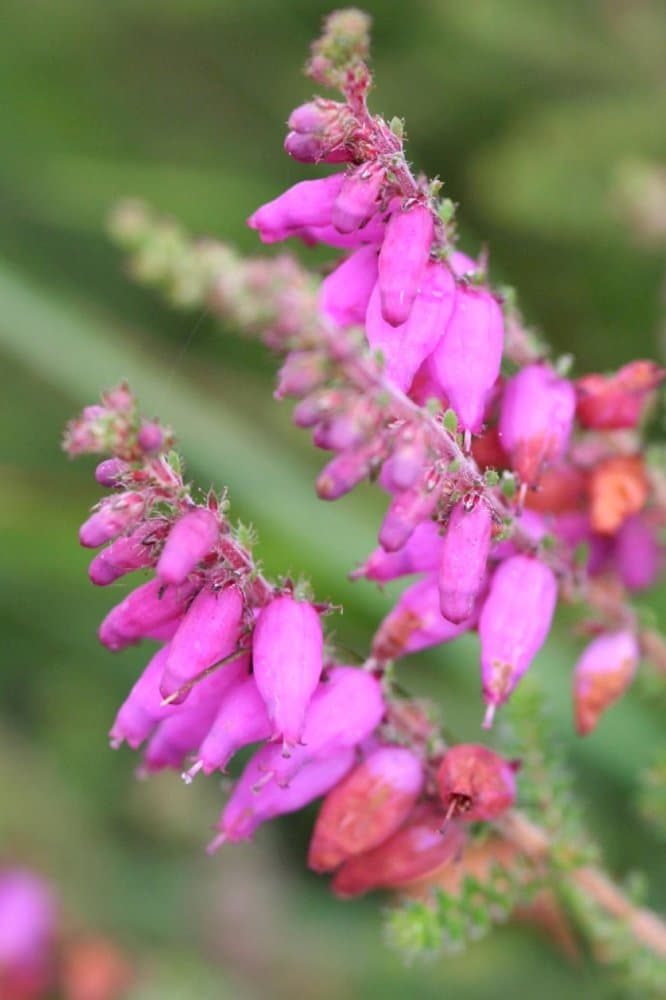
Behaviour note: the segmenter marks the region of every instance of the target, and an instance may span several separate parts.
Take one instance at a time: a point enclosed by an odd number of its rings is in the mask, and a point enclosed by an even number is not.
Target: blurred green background
[[[2,681],[0,704],[0,859],[32,863],[57,885],[67,928],[104,931],[124,948],[140,970],[135,1000],[282,997],[501,997],[537,987],[542,1000],[576,991],[589,998],[616,995],[592,964],[571,965],[528,929],[504,928],[463,956],[407,968],[381,943],[381,899],[342,904],[302,868],[311,816],[282,822],[210,860],[202,851],[222,800],[214,779],[186,788],[174,774],[137,784],[130,752],[110,752],[104,734],[147,653],[139,648],[115,657],[96,645],[96,624],[127,587],[97,591],[86,581],[87,554],[76,545],[77,527],[98,495],[89,461],[70,465],[58,449],[64,420],[124,375],[130,378],[147,411],[175,424],[193,476],[203,483],[228,484],[236,513],[258,525],[266,567],[309,574],[318,594],[347,606],[334,625],[341,644],[363,651],[389,597],[368,585],[346,583],[344,573],[372,548],[382,500],[364,490],[331,507],[317,501],[311,484],[319,459],[270,395],[274,362],[261,347],[242,341],[204,317],[173,312],[125,277],[122,259],[104,235],[105,215],[125,195],[139,196],[193,228],[255,251],[257,239],[243,224],[250,211],[308,173],[281,153],[286,116],[313,91],[298,71],[329,4],[306,0],[3,0],[0,18],[0,533]],[[525,314],[561,351],[575,353],[580,370],[605,369],[638,356],[658,356],[663,247],[642,244],[621,213],[617,179],[632,161],[663,162],[666,155],[666,77],[664,0],[411,0],[374,0],[375,111],[406,117],[411,162],[444,180],[446,193],[461,205],[462,247],[474,253],[487,240],[494,278],[516,285]],[[649,873],[651,904],[658,905],[665,874],[658,843],[635,808],[636,775],[650,763],[659,735],[656,699],[637,686],[585,744],[573,738],[568,698],[576,642],[560,629],[537,664],[594,833],[618,876],[637,866]],[[460,738],[477,738],[480,709],[473,640],[417,659],[403,673],[410,688],[434,693]]]

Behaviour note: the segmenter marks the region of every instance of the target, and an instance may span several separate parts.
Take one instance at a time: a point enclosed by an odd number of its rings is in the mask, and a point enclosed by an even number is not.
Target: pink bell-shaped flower
[[[393,326],[399,326],[407,320],[422,279],[423,272],[428,261],[434,234],[434,226],[431,212],[423,203],[417,202],[406,208],[399,208],[390,216],[379,257],[379,291],[381,299],[381,310],[384,320]]]
[[[576,664],[573,679],[573,692],[576,727],[579,735],[586,735],[592,731],[607,708],[622,696],[633,680],[640,656],[638,644],[632,631],[625,629],[600,635],[589,643]]]
[[[267,203],[256,210],[248,220],[248,226],[258,231],[262,242],[269,243],[280,241],[296,234],[301,227],[323,227],[331,224],[333,206],[345,180],[345,173],[336,173],[324,178],[299,182],[272,201]]]
[[[156,575],[163,584],[179,584],[184,582],[197,565],[215,546],[218,539],[219,527],[216,515],[208,509],[198,508],[184,514],[175,522],[170,531],[156,567]]]
[[[458,502],[452,510],[439,552],[439,562],[438,581],[441,613],[444,617],[454,623],[460,623],[471,616],[477,597],[484,583],[492,533],[492,516],[489,508],[482,498],[472,495]]]
[[[121,603],[112,608],[101,623],[98,634],[101,643],[114,652],[147,637],[167,642],[178,628],[181,618],[200,585],[190,580],[178,586],[165,587],[156,578],[132,590]]]
[[[377,249],[373,244],[357,249],[323,280],[319,294],[319,307],[323,314],[339,326],[344,328],[356,325],[360,326],[364,325],[369,300],[377,279],[378,268],[377,261]]]

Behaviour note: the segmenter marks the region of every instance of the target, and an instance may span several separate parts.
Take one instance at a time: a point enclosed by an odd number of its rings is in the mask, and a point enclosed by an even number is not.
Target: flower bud
[[[558,377],[548,365],[538,363],[526,366],[507,382],[502,399],[499,428],[502,445],[510,455],[513,467],[523,481],[533,486],[537,483],[543,467],[560,457],[566,449],[571,432],[575,410],[575,394],[571,383]]]
[[[404,546],[395,552],[387,552],[382,547],[378,548],[369,556],[364,565],[351,574],[353,580],[362,577],[379,582],[386,582],[410,574],[435,570],[439,563],[439,552],[442,542],[438,525],[431,521],[420,523]]]
[[[351,155],[344,144],[329,149],[329,141],[312,133],[304,133],[292,131],[287,134],[284,143],[284,150],[294,159],[303,163],[326,163],[333,164],[351,161]]]
[[[637,360],[624,366],[612,376],[597,374],[586,375],[576,381],[577,405],[577,417],[584,427],[605,430],[632,428],[638,424],[650,396],[665,376],[665,370],[655,363],[647,360]]]
[[[441,338],[434,350],[431,361],[433,370],[458,418],[461,428],[477,433],[481,428],[489,396],[499,374],[503,349],[504,327],[501,308],[494,297],[483,289],[458,286],[452,313]]]
[[[465,841],[465,834],[455,822],[447,823],[443,828],[443,811],[427,801],[417,806],[401,828],[377,847],[347,859],[332,880],[332,888],[336,895],[347,898],[361,895],[373,889],[399,887],[421,878],[438,869],[458,856]]]
[[[477,597],[483,585],[492,533],[492,516],[489,508],[482,498],[472,497],[472,510],[468,510],[465,497],[454,506],[440,550],[438,581],[441,613],[444,617],[454,623],[459,623],[470,617]]]
[[[181,516],[174,524],[169,533],[156,567],[157,578],[164,584],[182,584],[201,560],[215,547],[218,538],[219,528],[217,517],[212,511],[202,508],[196,508]]]
[[[324,378],[325,372],[325,361],[321,356],[310,350],[289,352],[278,374],[278,386],[274,394],[275,399],[281,400],[286,397],[302,398],[320,386]]]
[[[445,265],[434,261],[427,261],[422,270],[420,285],[413,299],[408,317],[400,326],[388,322],[384,314],[380,280],[376,285],[369,300],[366,321],[367,338],[371,347],[380,350],[384,359],[386,376],[401,389],[406,390],[411,384],[418,370],[426,358],[431,355],[444,335],[456,295],[455,282],[451,272]]]
[[[217,770],[225,770],[233,755],[244,746],[262,740],[268,739],[272,731],[272,725],[253,676],[249,676],[227,689],[223,697],[214,720],[207,735],[199,748],[195,763],[188,773],[190,779],[201,769],[207,776]]]
[[[36,1000],[51,993],[56,925],[56,905],[50,887],[30,870],[19,868],[0,869],[0,995],[7,1000]]]
[[[372,654],[380,661],[393,659],[453,640],[473,626],[476,616],[475,612],[465,621],[455,624],[443,617],[440,608],[438,583],[434,576],[428,576],[404,590],[395,607],[382,622],[373,639]]]
[[[163,519],[151,519],[143,522],[131,535],[118,538],[96,555],[90,563],[88,572],[91,582],[99,586],[108,585],[128,573],[140,568],[144,568],[153,565],[155,549],[166,533],[169,524]]]
[[[400,493],[392,500],[382,523],[379,534],[379,542],[385,550],[391,552],[396,551],[404,546],[419,524],[428,520],[436,509],[440,494],[440,478],[430,473],[417,485]]]
[[[408,489],[415,485],[427,464],[428,452],[426,437],[421,429],[408,427],[396,444],[390,457],[384,465],[384,483],[393,493]]]
[[[197,591],[197,584],[191,581],[176,587],[165,587],[158,580],[154,579],[132,590],[121,603],[112,608],[101,624],[98,633],[101,643],[115,652],[144,638],[153,638],[159,641],[170,638],[177,627],[188,603]]]
[[[640,656],[636,638],[629,629],[600,635],[587,646],[576,665],[573,678],[573,691],[576,727],[579,735],[587,735],[595,728],[601,716],[627,689],[634,677]]]
[[[130,468],[129,463],[117,458],[111,458],[98,463],[95,470],[95,478],[98,483],[104,487],[111,488],[118,485],[118,481]]]
[[[370,474],[377,456],[377,446],[373,443],[339,454],[325,466],[318,477],[316,484],[317,495],[324,500],[335,500],[346,494]]]
[[[439,794],[447,816],[466,822],[494,820],[514,804],[516,796],[515,773],[517,766],[486,747],[478,744],[458,744],[447,750],[438,768],[437,779]]]
[[[234,584],[219,591],[208,586],[199,591],[189,608],[171,642],[159,691],[164,698],[171,697],[200,673],[231,654],[237,649],[244,608],[243,598],[240,591]],[[188,695],[184,693],[173,699],[175,703],[183,702]]]
[[[613,559],[623,583],[630,590],[641,590],[649,588],[657,578],[663,559],[663,550],[659,544],[654,530],[647,522],[646,517],[639,515],[632,515],[624,521],[616,536]]]
[[[613,456],[598,463],[589,474],[588,487],[590,506],[590,518],[593,529],[603,534],[614,534],[629,517],[639,512],[645,505],[648,495],[649,485],[641,456]]]
[[[296,230],[302,227],[322,227],[330,224],[333,206],[345,179],[345,173],[337,173],[324,178],[299,182],[272,201],[260,207],[248,220],[248,225],[259,232],[260,239],[266,244],[282,240],[296,234]]]
[[[260,611],[253,635],[253,666],[256,683],[267,709],[273,728],[273,738],[282,738],[285,744],[295,745],[301,737],[306,711],[320,678],[323,662],[323,636],[319,616],[310,603],[297,601],[292,596],[284,595],[274,599]]]
[[[364,326],[369,299],[377,280],[378,267],[376,246],[371,244],[360,248],[343,261],[323,281],[319,292],[318,303],[321,312],[340,327]]]
[[[332,222],[336,229],[343,233],[353,232],[365,223],[376,212],[386,172],[381,162],[367,162],[346,175],[332,210]]]
[[[528,492],[526,498],[526,507],[537,512],[557,514],[580,509],[584,501],[586,486],[586,476],[583,471],[565,461],[562,461],[544,470],[539,480],[537,488]]]
[[[137,437],[137,444],[144,452],[151,453],[157,453],[164,449],[165,439],[164,429],[157,422],[151,421],[149,422],[144,422],[140,428]]]
[[[318,98],[296,108],[289,117],[288,126],[291,130],[285,140],[284,147],[287,153],[300,162],[311,163],[325,162],[330,163],[345,162],[351,158],[345,143],[345,118],[351,116],[347,106],[338,102]]]
[[[81,526],[79,530],[79,539],[81,546],[95,548],[105,543],[121,533],[130,530],[143,514],[144,508],[144,498],[141,493],[125,492],[118,496],[109,496],[102,500],[98,508]]]
[[[408,208],[395,211],[389,220],[379,257],[379,290],[381,297],[381,310],[384,320],[393,326],[398,326],[407,320],[422,277],[423,271],[428,261],[434,234],[433,218],[430,211],[423,203],[417,202]]]
[[[420,758],[409,749],[396,746],[383,746],[374,751],[339,783],[326,797],[320,809],[309,848],[308,866],[317,872],[332,871],[348,858],[376,847],[395,833],[408,816],[422,790],[424,779],[423,767]]]
[[[484,698],[488,706],[484,727],[488,728],[492,723],[495,709],[507,699],[543,644],[550,629],[557,598],[557,582],[551,569],[538,559],[522,555],[516,555],[504,561],[494,573],[489,592],[480,614],[478,630],[481,643],[481,667]]]
[[[260,824],[272,818],[298,810],[327,792],[342,779],[354,764],[354,752],[350,749],[339,750],[334,756],[327,756],[320,760],[315,760],[303,767],[286,788],[274,782],[265,783],[265,776],[272,770],[273,764],[280,752],[277,746],[265,746],[255,753],[249,761],[234,788],[217,826],[220,833],[209,846],[209,853],[215,850],[227,840],[234,842],[250,838]]]

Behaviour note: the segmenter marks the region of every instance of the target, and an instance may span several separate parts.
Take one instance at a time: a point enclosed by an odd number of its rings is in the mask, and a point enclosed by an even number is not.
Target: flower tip
[[[219,848],[227,841],[227,834],[220,831],[206,847],[206,853],[210,856],[216,853]]]
[[[481,726],[485,730],[490,730],[493,725],[497,705],[493,703],[487,705],[486,711]]]

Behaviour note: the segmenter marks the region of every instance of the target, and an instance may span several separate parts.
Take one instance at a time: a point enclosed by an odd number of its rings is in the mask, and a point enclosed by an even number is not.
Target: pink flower
[[[150,519],[145,521],[129,535],[118,538],[96,555],[90,563],[88,571],[90,581],[99,586],[106,586],[128,573],[140,568],[144,568],[153,564],[155,548],[159,545],[166,532],[167,522],[163,519]]]
[[[438,262],[425,262],[421,272],[420,285],[411,300],[408,315],[401,325],[392,324],[385,317],[380,278],[369,300],[366,319],[366,330],[370,346],[381,351],[384,360],[386,376],[401,389],[406,390],[412,382],[417,371],[425,359],[433,352],[445,333],[456,295],[455,282],[451,272],[446,266]]]
[[[442,541],[439,526],[431,521],[425,521],[418,525],[403,547],[394,552],[388,552],[381,547],[374,550],[363,565],[353,572],[352,579],[362,577],[379,582],[386,582],[410,574],[435,570],[439,563]]]
[[[381,526],[379,534],[379,542],[386,551],[392,552],[402,548],[407,542],[419,524],[428,520],[436,510],[440,495],[441,478],[430,471],[418,484],[396,495],[390,504]]]
[[[424,781],[423,765],[419,757],[407,748],[395,746],[382,746],[375,750],[328,793],[320,809],[310,844],[308,859],[308,866],[318,872],[332,871],[348,858],[376,847],[398,830],[411,811],[422,789]]]
[[[373,639],[372,650],[374,656],[381,661],[393,659],[453,640],[473,626],[476,617],[474,612],[466,621],[454,624],[441,615],[438,581],[432,574],[405,589],[396,605],[383,621]]]
[[[336,229],[343,233],[353,232],[367,222],[377,209],[381,191],[385,181],[386,171],[379,161],[364,164],[346,175],[332,210],[332,222]]]
[[[131,529],[143,513],[145,502],[141,493],[127,492],[120,495],[115,495],[104,498],[100,503],[98,508],[81,526],[79,530],[79,538],[81,546],[96,548],[123,532]]]
[[[502,311],[494,297],[485,290],[459,286],[457,291],[452,313],[442,337],[434,350],[431,361],[433,371],[457,416],[462,428],[476,433],[481,429],[488,398],[500,372],[504,332]]]
[[[666,374],[665,370],[654,362],[647,360],[637,360],[624,366],[612,375],[590,374],[578,379],[576,383],[577,405],[577,417],[584,427],[607,430],[636,427],[649,399]]]
[[[374,467],[378,454],[377,446],[374,442],[344,452],[333,459],[323,468],[317,479],[316,485],[317,495],[322,499],[331,501],[339,498],[347,493],[368,476]]]
[[[478,630],[481,643],[481,664],[484,698],[488,706],[484,727],[488,728],[492,723],[495,709],[507,699],[543,644],[550,629],[557,598],[557,582],[552,571],[540,560],[522,555],[515,555],[503,562],[494,573],[489,592],[480,614]]]
[[[345,173],[337,173],[321,179],[303,181],[293,186],[275,199],[257,209],[248,220],[248,226],[258,231],[262,242],[269,243],[280,241],[294,235],[303,227],[323,227],[331,224],[333,206],[345,180]]]
[[[319,615],[310,603],[298,601],[287,594],[272,600],[259,614],[253,637],[253,666],[256,683],[267,709],[273,728],[273,737],[293,746],[302,735],[306,711],[319,680],[323,664],[323,637]]]
[[[210,729],[200,747],[194,765],[187,774],[191,778],[201,769],[207,776],[217,769],[224,770],[235,753],[244,746],[262,740],[268,739],[272,731],[272,725],[253,676],[249,676],[226,690]]]
[[[654,583],[659,573],[663,559],[663,549],[658,542],[655,529],[648,524],[646,518],[640,514],[635,514],[626,519],[620,528],[614,541],[613,561],[624,584],[630,590],[645,590]]]
[[[0,870],[0,996],[9,1000],[34,1000],[45,995],[51,983],[56,918],[56,904],[49,886],[40,878],[29,870],[20,868],[8,868]]]
[[[198,586],[193,580],[176,587],[164,587],[158,580],[154,579],[132,590],[121,603],[112,608],[101,624],[98,633],[100,642],[115,652],[144,638],[152,638],[161,641],[170,639],[175,632],[190,600],[197,591]]]
[[[95,470],[95,479],[101,485],[108,488],[114,487],[118,485],[118,480],[128,471],[130,467],[128,463],[118,458],[112,458],[104,460],[98,464]]]
[[[472,613],[476,599],[484,583],[492,533],[492,516],[489,508],[483,499],[472,495],[470,499],[465,498],[457,503],[453,508],[439,553],[440,557],[438,579],[441,612],[444,617],[453,623],[459,623],[469,618]]]
[[[431,212],[424,204],[418,202],[407,208],[394,211],[389,220],[379,257],[379,290],[381,298],[381,310],[384,320],[393,326],[398,326],[406,321],[417,293],[429,255],[434,236],[434,227]]]
[[[512,465],[523,481],[533,486],[537,483],[543,467],[561,456],[567,448],[572,428],[575,411],[575,393],[571,383],[557,376],[547,364],[533,364],[525,367],[507,382],[502,398],[499,428],[502,445],[511,457]]]
[[[442,759],[437,774],[438,791],[448,817],[466,822],[486,821],[495,819],[514,804],[516,797],[515,773],[518,765],[505,759],[485,746],[477,744],[458,744],[447,750]]]
[[[157,564],[156,573],[159,580],[164,584],[182,584],[197,565],[216,546],[219,530],[217,516],[209,509],[197,508],[182,515],[174,524],[170,531]]]
[[[347,122],[351,117],[348,107],[338,102],[318,98],[296,108],[290,116],[288,123],[290,130],[285,140],[284,147],[287,153],[300,162],[311,163],[325,162],[330,163],[345,162],[351,158],[345,143]]]
[[[628,628],[616,632],[603,634],[594,639],[586,648],[576,664],[573,680],[573,690],[576,726],[579,735],[587,735],[595,728],[601,716],[627,689],[634,677],[640,656],[638,645],[634,635]]]
[[[322,313],[339,326],[346,327],[364,324],[369,300],[377,279],[378,267],[376,246],[370,245],[357,250],[340,264],[322,283],[319,295],[319,307]]]
[[[164,698],[171,697],[200,673],[231,654],[238,646],[244,608],[243,598],[238,588],[232,584],[219,591],[209,586],[204,587],[196,596],[171,641],[159,692]],[[187,695],[183,694],[173,699],[176,703],[184,701]]]
[[[238,841],[250,838],[260,824],[277,816],[296,811],[327,792],[342,779],[354,763],[354,752],[350,749],[342,749],[335,754],[309,763],[293,778],[288,787],[282,787],[274,782],[265,782],[266,773],[270,772],[275,755],[280,750],[274,746],[266,746],[257,751],[249,761],[235,786],[217,826],[220,833],[209,846],[210,853],[226,841]]]

